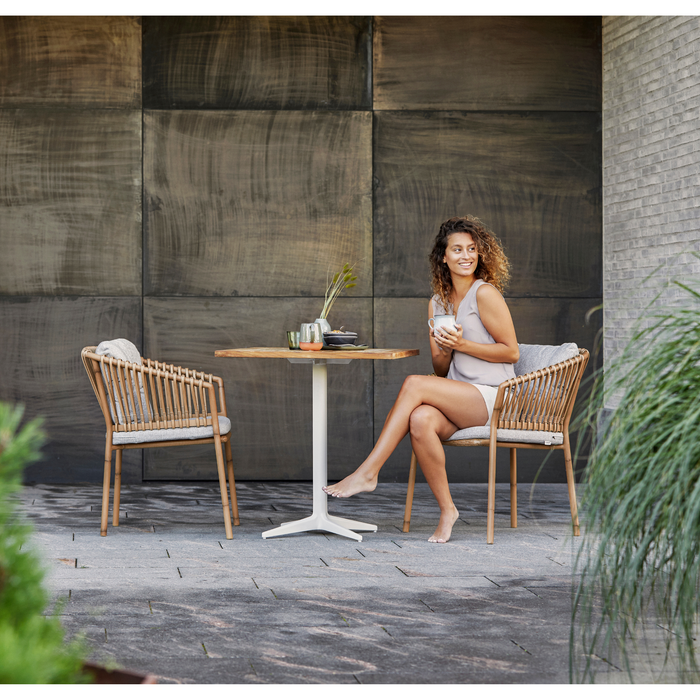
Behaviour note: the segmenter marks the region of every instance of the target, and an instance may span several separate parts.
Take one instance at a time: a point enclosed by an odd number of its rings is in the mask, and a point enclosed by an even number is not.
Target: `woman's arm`
[[[437,376],[444,377],[447,375],[452,358],[452,349],[441,349],[436,342],[436,337],[434,331],[430,329],[430,344],[433,368]],[[429,318],[433,318],[434,314],[432,298],[429,302]]]
[[[462,337],[462,327],[458,325],[456,331],[447,331],[442,338],[432,341],[444,352],[456,350],[489,362],[495,362],[516,363],[519,358],[519,350],[515,331],[510,312],[506,303],[500,292],[490,285],[482,285],[477,291],[476,295],[479,312],[483,325],[494,339],[495,344],[484,344],[473,342]]]

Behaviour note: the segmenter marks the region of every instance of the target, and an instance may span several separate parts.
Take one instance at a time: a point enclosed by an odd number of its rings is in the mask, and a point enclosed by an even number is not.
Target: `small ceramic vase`
[[[325,319],[317,318],[314,322],[319,324],[321,327],[322,332],[327,333],[327,332],[331,332],[332,328],[330,324],[327,319]]]

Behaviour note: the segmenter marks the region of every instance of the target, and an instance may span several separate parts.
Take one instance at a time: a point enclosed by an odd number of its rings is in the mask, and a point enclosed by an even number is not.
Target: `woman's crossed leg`
[[[452,527],[459,514],[452,501],[446,476],[444,451],[441,442],[459,429],[487,424],[488,413],[481,393],[472,384],[434,376],[412,375],[406,379],[392,408],[388,415],[378,440],[370,454],[357,470],[336,484],[323,488],[326,493],[335,497],[348,497],[360,492],[373,491],[376,487],[379,471],[402,439],[410,432],[412,445],[427,481],[440,506],[441,516],[438,528],[428,541],[445,542],[449,539]]]

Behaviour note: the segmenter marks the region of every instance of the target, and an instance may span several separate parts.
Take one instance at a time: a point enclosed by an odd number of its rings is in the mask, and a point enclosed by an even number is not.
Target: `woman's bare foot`
[[[429,542],[438,543],[444,543],[448,542],[451,536],[452,528],[459,516],[459,512],[453,504],[453,510],[447,513],[441,514],[440,520],[437,529],[428,540]]]
[[[371,478],[366,476],[357,470],[339,482],[331,486],[322,487],[324,492],[329,495],[335,497],[348,497],[361,492],[370,492],[376,489],[377,481],[377,475]]]

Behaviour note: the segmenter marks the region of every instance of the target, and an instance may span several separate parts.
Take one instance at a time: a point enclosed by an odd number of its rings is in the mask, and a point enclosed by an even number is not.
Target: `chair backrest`
[[[580,382],[589,358],[588,351],[577,347],[573,342],[559,346],[534,346],[520,345],[521,357],[516,366],[516,378],[507,381],[502,409],[498,418],[498,428],[517,430],[536,430],[562,432],[567,430]]]
[[[537,345],[519,344],[520,356],[518,362],[514,364],[514,369],[516,376],[527,374],[578,356],[579,354],[579,347],[574,343],[565,343],[559,346],[545,345]]]
[[[226,415],[222,379],[204,373],[146,359],[139,365],[97,354],[95,345],[83,349],[81,354],[84,365],[101,408],[108,428],[116,432],[212,426],[212,410],[221,415]],[[217,411],[217,393],[214,387],[218,388],[219,407]],[[146,410],[138,411],[139,403]]]

